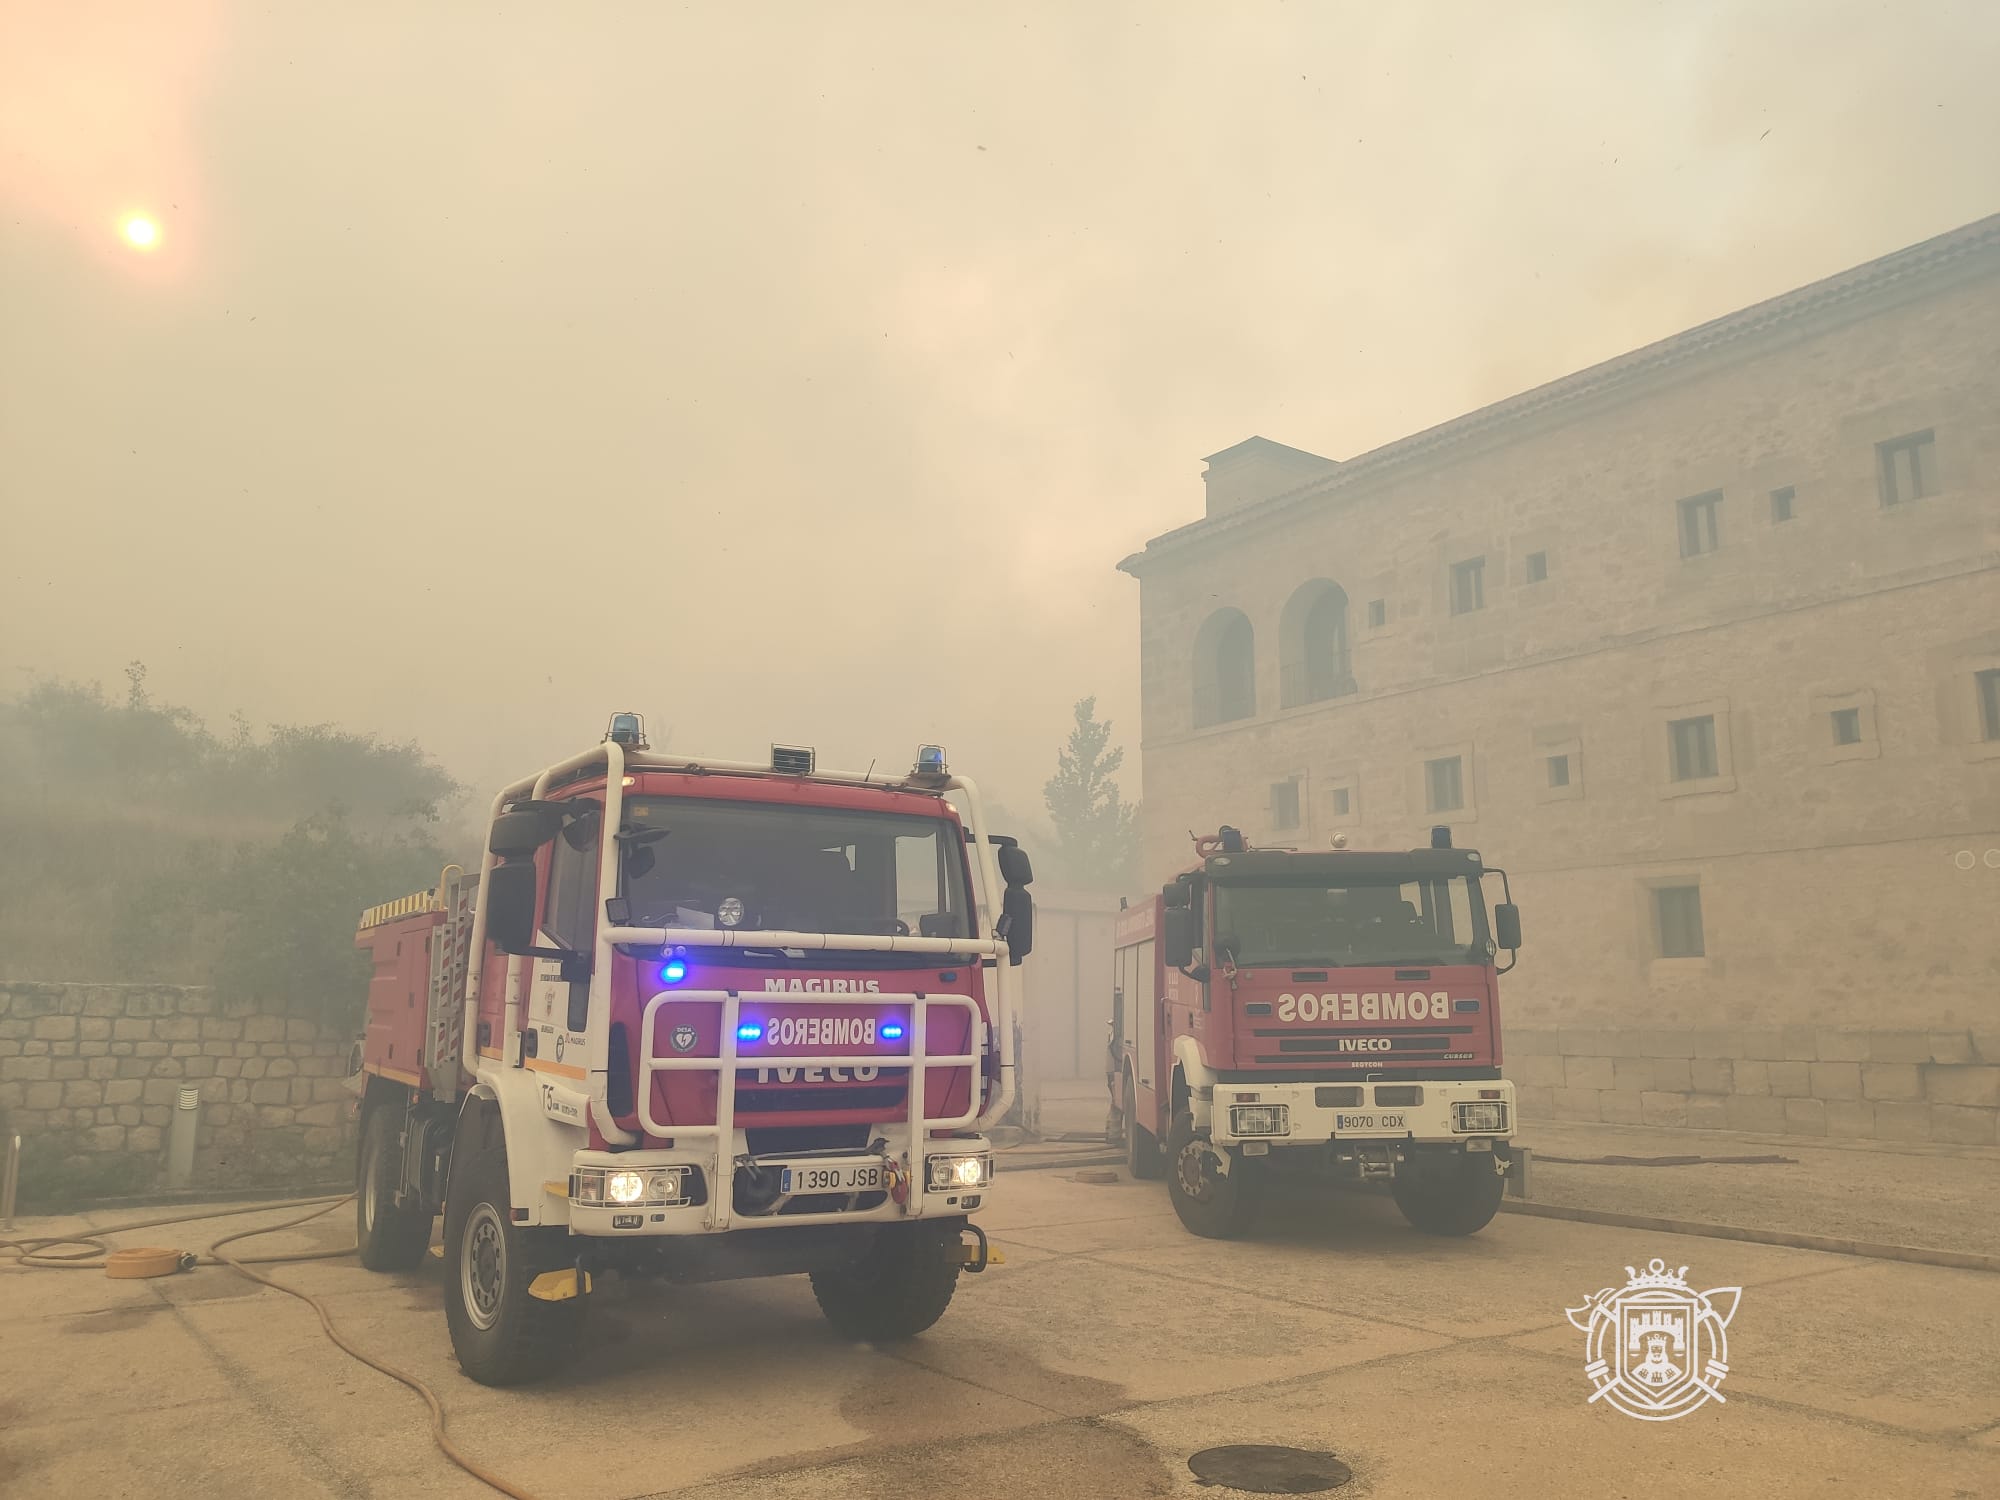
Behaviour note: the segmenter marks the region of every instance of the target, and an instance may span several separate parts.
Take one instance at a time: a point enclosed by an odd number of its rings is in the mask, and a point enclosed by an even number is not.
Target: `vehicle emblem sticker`
[[[671,1035],[671,1045],[676,1052],[685,1053],[693,1051],[697,1038],[695,1029],[691,1023],[679,1023],[673,1029]]]

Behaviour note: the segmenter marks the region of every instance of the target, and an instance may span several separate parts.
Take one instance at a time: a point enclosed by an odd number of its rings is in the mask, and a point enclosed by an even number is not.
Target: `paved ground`
[[[1473,1241],[1429,1241],[1406,1230],[1387,1203],[1348,1199],[1280,1218],[1246,1244],[1198,1242],[1180,1230],[1158,1185],[1080,1183],[1063,1171],[1007,1173],[986,1222],[1009,1263],[967,1282],[934,1333],[897,1353],[843,1345],[825,1329],[800,1279],[605,1298],[598,1355],[580,1372],[533,1391],[493,1392],[464,1381],[448,1356],[436,1271],[374,1277],[348,1260],[280,1268],[276,1275],[320,1293],[353,1338],[433,1382],[465,1447],[545,1500],[666,1495],[712,1500],[1012,1494],[1114,1500],[1199,1494],[1186,1458],[1214,1444],[1266,1442],[1333,1450],[1356,1471],[1345,1495],[1400,1496],[2000,1496],[2000,1276],[1506,1215]],[[213,1268],[162,1282],[118,1283],[93,1273],[0,1272],[0,1493],[12,1497],[474,1497],[489,1494],[433,1452],[418,1399],[331,1348],[305,1306]],[[1654,1254],[1688,1266],[1695,1285],[1745,1287],[1730,1337],[1729,1401],[1672,1424],[1643,1424],[1587,1404],[1581,1342],[1562,1312]],[[342,1222],[260,1241],[271,1250],[343,1241]],[[258,1220],[237,1218],[175,1234],[192,1246]],[[1939,1158],[1924,1169],[1951,1178],[1959,1164]]]

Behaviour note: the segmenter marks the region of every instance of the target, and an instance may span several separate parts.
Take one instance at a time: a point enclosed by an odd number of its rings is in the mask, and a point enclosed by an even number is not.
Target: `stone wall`
[[[0,982],[0,1130],[21,1133],[29,1183],[70,1184],[65,1196],[86,1196],[93,1183],[100,1192],[139,1192],[166,1186],[167,1134],[182,1087],[196,1087],[200,1099],[192,1186],[207,1187],[325,1183],[351,1175],[352,1103],[343,1081],[351,1039],[307,1020],[226,1010],[205,988]]]
[[[1505,1072],[1517,1085],[1522,1119],[1619,1123],[1809,1136],[1995,1145],[2000,1133],[2000,1032],[1881,1030],[1790,1026],[1767,1029],[1508,1029],[1505,1039]]]

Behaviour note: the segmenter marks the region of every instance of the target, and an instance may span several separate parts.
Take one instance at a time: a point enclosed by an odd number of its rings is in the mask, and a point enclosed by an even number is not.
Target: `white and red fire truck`
[[[361,1260],[375,1270],[419,1264],[442,1211],[445,1308],[453,1347],[465,1373],[489,1385],[532,1380],[575,1352],[594,1275],[709,1280],[806,1272],[825,1316],[842,1334],[871,1342],[915,1336],[943,1315],[960,1274],[986,1268],[986,1238],[970,1221],[992,1183],[991,1129],[1013,1101],[1017,967],[1033,941],[1026,851],[986,831],[977,789],[930,746],[902,776],[819,771],[812,750],[775,747],[768,765],[650,754],[638,715],[619,714],[603,742],[506,788],[495,800],[486,857],[475,880],[449,867],[435,890],[369,910],[356,939],[375,962],[361,1051],[357,1210]]]
[[[1145,901],[1129,903],[1117,919],[1109,1075],[1113,1138],[1122,1136],[1134,1176],[1167,1176],[1171,1201],[1184,1226],[1203,1237],[1231,1238],[1251,1225],[1262,1197],[1286,1180],[1385,1180],[1406,1218],[1421,1231],[1449,1235],[1474,1234],[1495,1215],[1513,1168],[1514,1087],[1502,1077],[1496,953],[1519,949],[1519,919],[1502,870],[1486,868],[1477,852],[1452,847],[1448,828],[1432,830],[1432,847],[1403,851],[1257,849],[1229,827],[1196,842],[1199,862]],[[1498,877],[1502,899],[1488,913],[1487,878]]]

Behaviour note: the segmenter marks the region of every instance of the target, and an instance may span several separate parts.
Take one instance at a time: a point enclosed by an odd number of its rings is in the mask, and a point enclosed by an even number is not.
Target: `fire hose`
[[[111,1226],[95,1233],[30,1239],[0,1239],[0,1269],[99,1269],[113,1279],[153,1278],[182,1272],[200,1265],[223,1265],[252,1281],[305,1302],[314,1311],[325,1334],[345,1354],[415,1391],[429,1407],[431,1438],[443,1454],[461,1470],[514,1500],[537,1500],[531,1493],[480,1466],[453,1443],[446,1429],[446,1416],[438,1396],[421,1378],[358,1349],[337,1328],[319,1298],[254,1270],[252,1266],[339,1259],[355,1254],[356,1248],[235,1256],[222,1247],[305,1224],[353,1200],[351,1194],[199,1211]],[[135,1231],[294,1207],[308,1207],[310,1211],[277,1224],[239,1231],[216,1240],[202,1253],[163,1247],[111,1248],[106,1238]]]

